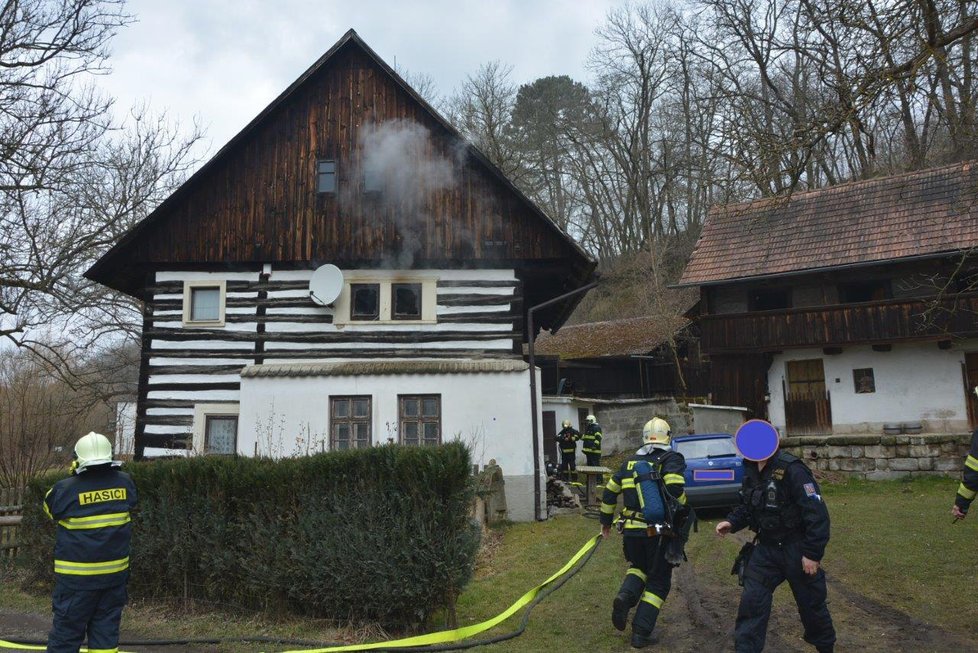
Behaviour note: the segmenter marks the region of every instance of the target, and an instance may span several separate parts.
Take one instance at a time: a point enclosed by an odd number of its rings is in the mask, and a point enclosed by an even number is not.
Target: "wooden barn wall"
[[[231,272],[220,275],[227,282],[225,327],[221,328],[186,328],[182,324],[183,281],[202,278],[198,272],[158,272],[144,316],[142,363],[136,426],[137,456],[146,447],[183,448],[192,435],[195,403],[239,402],[241,369],[250,364],[382,358],[520,358],[522,289],[512,270],[440,271],[436,292],[437,324],[401,325],[383,322],[334,327],[332,308],[317,306],[308,299],[308,283],[312,270],[274,271],[270,277],[256,272]]]
[[[359,49],[347,46],[246,138],[225,155],[223,161],[194,182],[140,238],[131,260],[163,263],[325,261],[339,264],[408,256],[417,260],[461,262],[470,267],[508,267],[499,262],[534,259],[570,264],[581,256],[493,174],[471,159],[456,140],[372,60]],[[455,173],[451,187],[426,190],[410,202],[386,194],[363,194],[361,128],[388,121],[410,121],[425,127],[431,135],[429,148],[407,165],[412,172],[423,170],[426,157],[437,157],[452,163]],[[337,160],[339,193],[316,194],[316,159]]]
[[[763,398],[767,392],[767,374],[771,364],[771,356],[763,354],[751,355],[727,356],[714,355],[710,357],[709,370],[709,390],[713,405],[723,405],[742,406],[748,408],[749,412],[748,418],[756,418],[767,419],[767,405]]]

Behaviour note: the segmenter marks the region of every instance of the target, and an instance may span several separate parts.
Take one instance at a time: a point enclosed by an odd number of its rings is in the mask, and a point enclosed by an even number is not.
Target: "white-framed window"
[[[183,325],[188,326],[212,327],[225,325],[226,288],[226,281],[199,280],[201,281],[185,281],[183,296]]]
[[[437,276],[426,271],[378,271],[344,271],[344,287],[335,304],[334,323],[338,325],[385,322],[431,324],[436,322],[436,302]]]
[[[193,449],[195,453],[206,455],[233,455],[237,453],[237,440],[239,404],[235,403],[204,403],[195,405],[194,418],[194,434]]]

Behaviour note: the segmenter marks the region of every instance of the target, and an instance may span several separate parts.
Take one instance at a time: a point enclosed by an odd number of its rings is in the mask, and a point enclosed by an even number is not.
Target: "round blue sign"
[[[767,421],[758,419],[751,419],[739,427],[734,437],[736,447],[743,457],[747,460],[758,462],[769,459],[777,450],[779,443],[779,435],[776,429]]]

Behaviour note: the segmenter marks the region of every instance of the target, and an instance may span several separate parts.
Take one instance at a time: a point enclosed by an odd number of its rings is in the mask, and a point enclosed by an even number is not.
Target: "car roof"
[[[708,434],[695,434],[675,436],[672,438],[672,442],[686,442],[698,440],[713,439],[723,438],[732,439],[732,435],[728,433],[712,433]]]

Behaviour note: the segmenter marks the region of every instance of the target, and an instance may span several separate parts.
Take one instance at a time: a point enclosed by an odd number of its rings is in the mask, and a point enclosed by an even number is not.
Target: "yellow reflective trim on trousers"
[[[129,512],[124,512],[120,513],[114,513],[84,517],[76,517],[59,520],[59,525],[69,530],[90,529],[120,526],[130,523],[131,520]]]
[[[647,575],[639,569],[632,567],[626,572],[626,576],[630,574],[636,576],[641,579],[643,583],[647,581]]]
[[[664,599],[650,592],[644,592],[641,599],[642,601],[650,604],[656,608],[661,609]]]
[[[965,466],[975,471],[978,471],[978,459],[970,455],[968,455],[965,461]]]
[[[684,479],[683,475],[670,473],[671,474],[665,474],[663,477],[665,484],[669,484],[684,483]]]
[[[545,588],[566,574],[585,556],[596,547],[602,538],[599,533],[587,541],[564,566],[541,584],[527,592],[502,613],[484,622],[465,627],[395,640],[365,644],[346,645],[315,649],[296,649],[283,652],[284,653],[330,653],[338,651],[360,651],[423,646],[458,641],[468,638],[490,629],[503,622],[529,603]]]
[[[958,487],[957,493],[964,498],[968,500],[974,500],[978,492],[971,490],[962,483]]]
[[[610,504],[602,503],[600,507],[600,512],[604,514],[609,514],[613,515],[615,510],[616,505]]]
[[[85,576],[109,574],[124,571],[129,568],[129,556],[122,559],[92,563],[88,563],[58,560],[54,561],[54,572],[68,575],[78,575]]]
[[[93,649],[89,648],[87,653],[118,653],[119,649],[118,648],[102,649]]]

